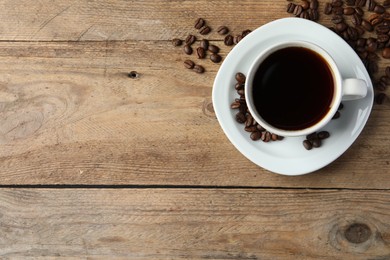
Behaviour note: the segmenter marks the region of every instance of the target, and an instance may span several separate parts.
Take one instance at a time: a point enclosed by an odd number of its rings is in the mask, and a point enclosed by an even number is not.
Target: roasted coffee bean
[[[321,139],[317,138],[315,140],[314,138],[311,142],[313,147],[317,148],[321,147],[322,141],[321,143]]]
[[[376,61],[374,60],[368,60],[366,67],[366,68],[368,72],[371,76],[375,74],[378,70],[378,65]]]
[[[178,47],[176,46],[181,46],[183,42],[181,39],[176,38],[175,37],[172,41],[173,46]]]
[[[383,14],[386,10],[382,5],[377,5],[379,4],[375,5],[374,9],[373,10],[374,12],[379,14]]]
[[[196,51],[197,53],[198,58],[201,59],[205,58],[206,54],[206,52],[204,48],[202,47],[198,47]]]
[[[338,15],[343,15],[343,8],[341,7],[333,7],[332,10],[333,14]]]
[[[277,141],[278,139],[278,135],[272,133],[271,136],[271,140],[273,141]]]
[[[227,46],[230,46],[234,44],[233,40],[233,36],[231,35],[227,35],[224,40],[224,44]]]
[[[310,5],[310,7],[308,8],[315,10],[319,9],[318,8],[319,2],[316,0],[311,0]]]
[[[264,132],[262,136],[264,135],[264,138],[262,139],[264,142],[268,142],[271,141],[271,133],[267,131],[265,132]]]
[[[222,59],[223,58],[219,55],[214,53],[210,55],[210,60],[215,63],[219,63]]]
[[[236,35],[235,37],[234,35],[233,42],[234,44],[238,44],[242,39],[242,35]]]
[[[310,19],[309,15],[307,11],[303,11],[299,16],[301,18],[306,19]]]
[[[303,11],[303,9],[301,5],[296,5],[294,10],[293,13],[295,16],[299,16]]]
[[[343,9],[343,14],[346,15],[353,15],[355,13],[355,9],[352,7],[347,7]]]
[[[237,74],[236,72],[235,78],[237,82],[241,84],[245,84],[246,78],[246,77],[243,73],[239,72]]]
[[[384,103],[387,97],[385,93],[381,93],[377,94],[374,98],[374,99],[376,103],[376,104],[380,105]]]
[[[358,15],[355,13],[352,17],[352,22],[355,26],[360,25],[361,25],[362,21],[362,17]]]
[[[387,85],[390,85],[390,78],[386,76],[382,76],[381,78],[380,76],[380,81]]]
[[[306,0],[302,0],[301,3],[302,8],[305,10],[309,9],[310,5],[310,2]]]
[[[244,124],[246,120],[246,117],[244,113],[240,112],[239,111],[236,115],[236,121],[241,124]]]
[[[220,26],[217,30],[218,34],[222,35],[226,35],[229,31],[229,29],[225,26]]]
[[[238,83],[235,84],[235,89],[238,90],[244,89],[244,84]]]
[[[369,15],[367,19],[371,24],[372,22],[373,21],[379,18],[381,16],[379,14],[373,13]]]
[[[237,90],[237,94],[241,95],[245,95],[245,93],[244,89],[239,89],[241,90]]]
[[[317,132],[314,132],[306,136],[307,141],[308,140],[312,140],[316,138],[317,138]]]
[[[385,8],[389,8],[390,6],[390,0],[385,0],[384,2],[383,0],[383,5]]]
[[[250,126],[246,127],[243,129],[247,132],[258,132],[257,128],[255,127],[257,126]]]
[[[338,32],[342,32],[346,30],[348,27],[346,23],[342,22],[337,24],[336,25],[335,27]]]
[[[284,139],[284,137],[279,135],[278,136],[278,140],[280,141]]]
[[[356,0],[355,3],[356,6],[360,7],[364,7],[366,4],[366,0]]]
[[[218,53],[220,49],[215,45],[209,45],[208,50],[213,53],[216,54]]]
[[[185,40],[186,45],[192,45],[196,40],[196,36],[190,34],[190,35],[187,36]]]
[[[343,5],[343,1],[339,0],[333,0],[331,3],[333,7],[341,7]]]
[[[194,62],[190,60],[186,60],[185,62],[184,60],[184,66],[188,69],[193,69],[195,65],[195,63]]]
[[[373,31],[373,27],[370,22],[364,19],[363,19],[361,24],[362,26],[365,30],[370,32]]]
[[[365,32],[365,31],[360,25],[356,25],[355,28],[357,31],[359,36],[362,36]]]
[[[258,124],[257,123],[256,127],[258,130],[262,132],[265,131],[265,128]]]
[[[342,110],[344,108],[344,104],[342,103],[341,102],[337,110]]]
[[[193,69],[195,72],[201,74],[205,72],[205,70],[203,66],[199,65],[195,65]]]
[[[377,41],[380,43],[384,43],[388,42],[389,38],[389,36],[385,34],[378,34],[377,37]]]
[[[319,17],[319,14],[317,10],[315,9],[309,9],[307,12],[309,16],[309,19],[313,21],[318,21]]]
[[[332,6],[329,2],[325,4],[325,7],[324,12],[326,15],[330,15],[332,12]]]
[[[246,30],[244,30],[241,34],[241,35],[243,38],[250,34],[252,31],[248,29]]]
[[[345,3],[347,6],[354,6],[355,4],[355,0],[346,0]]]
[[[311,150],[313,147],[312,143],[308,140],[304,140],[303,143],[304,148],[307,150]]]
[[[291,2],[287,5],[287,12],[289,13],[293,13],[296,6],[297,5]]]
[[[387,34],[390,30],[390,26],[387,24],[382,24],[378,25],[375,29],[377,34]]]
[[[375,83],[374,86],[376,90],[381,91],[385,91],[386,89],[387,84],[386,83],[382,81],[379,81]]]
[[[199,32],[201,35],[206,35],[211,32],[211,28],[208,26],[206,26],[202,28]]]
[[[208,50],[209,42],[207,39],[203,39],[200,41],[200,45],[204,50]]]
[[[385,13],[381,15],[384,20],[389,21],[390,19],[390,13],[386,12]]]
[[[240,102],[236,101],[234,101],[231,105],[231,109],[238,109],[240,106],[241,105]]]
[[[334,24],[338,24],[344,21],[344,20],[343,16],[339,15],[334,15],[331,20]]]
[[[390,66],[387,66],[385,69],[385,73],[387,77],[390,77]]]
[[[199,30],[200,29],[205,25],[205,20],[202,18],[198,18],[195,23],[195,26],[194,27]]]
[[[390,59],[390,48],[388,47],[386,48],[384,48],[382,52],[382,57],[386,59]]]
[[[358,15],[362,17],[364,14],[364,10],[363,9],[359,7],[355,7],[355,13]]]
[[[358,39],[359,35],[358,30],[353,27],[348,27],[347,30],[348,35],[350,40],[355,41]]]
[[[187,55],[191,55],[193,52],[193,50],[191,46],[189,45],[185,45],[184,47],[184,51]]]
[[[332,119],[338,119],[341,115],[341,114],[338,110],[334,115]]]
[[[318,138],[322,140],[330,137],[330,133],[327,131],[322,131],[318,133],[317,136]]]
[[[369,0],[368,7],[368,11],[374,11],[375,8],[377,4],[376,4],[375,0]]]
[[[262,134],[260,133],[262,132],[256,131],[254,132],[252,132],[250,136],[250,137],[253,141],[257,141],[260,140]]]
[[[253,120],[254,120],[251,114],[248,114],[246,117],[246,119],[245,126],[248,127],[253,125]]]
[[[242,99],[243,100],[245,101],[245,97],[243,96],[241,96],[240,99],[241,106],[239,107],[239,111],[244,114],[248,113],[247,112],[247,108],[248,109],[245,102],[245,104],[242,103]]]

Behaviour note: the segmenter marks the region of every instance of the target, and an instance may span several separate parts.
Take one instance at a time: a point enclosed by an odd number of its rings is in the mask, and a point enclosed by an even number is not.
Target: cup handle
[[[360,79],[350,78],[343,80],[343,85],[342,90],[343,88],[342,99],[343,101],[354,100],[360,99],[365,97],[367,94],[367,85],[365,81]]]

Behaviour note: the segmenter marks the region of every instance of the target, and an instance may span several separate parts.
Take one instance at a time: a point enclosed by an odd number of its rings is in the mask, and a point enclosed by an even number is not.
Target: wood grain
[[[388,214],[390,202],[390,197],[387,191],[286,190],[206,189],[76,189],[1,189],[0,194],[0,254],[1,258],[28,257],[90,257],[97,258],[116,257],[136,259],[346,259],[386,259],[390,257],[390,218]],[[358,244],[349,242],[344,235],[347,229],[355,224],[364,224],[369,228],[370,234],[365,241]]]

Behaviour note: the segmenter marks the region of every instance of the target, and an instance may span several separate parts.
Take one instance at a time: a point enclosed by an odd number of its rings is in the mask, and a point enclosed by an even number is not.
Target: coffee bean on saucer
[[[306,140],[303,141],[303,146],[304,146],[306,150],[311,150],[313,148],[313,144],[310,142],[312,141]]]
[[[344,108],[344,104],[342,103],[341,102],[337,110],[342,110]]]
[[[312,140],[316,138],[317,138],[317,132],[313,132],[313,133],[306,136],[307,141],[308,140]]]
[[[338,119],[341,115],[339,111],[337,111],[334,115],[332,119]]]
[[[262,135],[263,134],[259,131],[254,131],[256,132],[252,132],[250,136],[250,138],[254,141],[260,140],[260,139]]]
[[[321,139],[317,138],[316,138],[312,140],[311,139],[312,146],[316,148],[319,148],[321,145],[322,144]]]
[[[240,102],[236,101],[235,101],[231,104],[231,108],[234,109],[238,109],[240,106],[241,105]]]
[[[318,138],[322,140],[330,137],[330,133],[327,131],[320,131],[317,135]]]
[[[244,124],[246,120],[246,117],[244,113],[240,112],[236,114],[236,121],[241,124]]]
[[[245,75],[243,73],[239,72],[237,74],[236,72],[235,78],[238,83],[243,84],[245,83],[246,79]]]

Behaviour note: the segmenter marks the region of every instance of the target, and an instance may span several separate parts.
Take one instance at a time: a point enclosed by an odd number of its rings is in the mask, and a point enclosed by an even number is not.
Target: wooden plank
[[[0,3],[0,15],[2,22],[0,30],[0,40],[23,41],[96,41],[131,40],[170,40],[173,36],[180,37],[185,37],[194,25],[195,19],[202,17],[208,20],[208,24],[215,29],[221,25],[227,25],[237,34],[246,29],[254,29],[269,21],[286,16],[286,1],[281,0],[273,1],[259,1],[249,0],[237,2],[233,1],[223,2],[216,0],[211,1],[191,0],[157,1],[153,0],[139,1],[134,0],[104,1],[73,0],[69,1],[60,0],[20,1],[5,0]]]
[[[390,109],[389,103],[375,107],[367,126],[355,144],[337,161],[315,174],[293,178],[279,176],[268,172],[256,166],[243,157],[225,137],[214,115],[211,102],[212,83],[219,65],[206,61],[202,61],[208,70],[204,75],[199,75],[185,69],[181,63],[188,57],[168,42],[59,42],[55,43],[1,42],[0,47],[0,141],[2,148],[0,152],[0,181],[1,185],[36,184],[107,184],[150,185],[211,185],[293,187],[388,188],[390,181],[389,169]],[[126,73],[135,69],[141,76],[136,79],[129,79]],[[226,47],[221,46],[223,57],[230,50]]]
[[[62,190],[50,189],[0,189],[0,254],[1,258],[50,257],[89,257],[101,259],[108,257],[116,257],[136,259],[325,259],[388,259],[390,255],[390,215],[390,195],[387,191],[287,190],[245,190],[164,189],[66,189]]]

